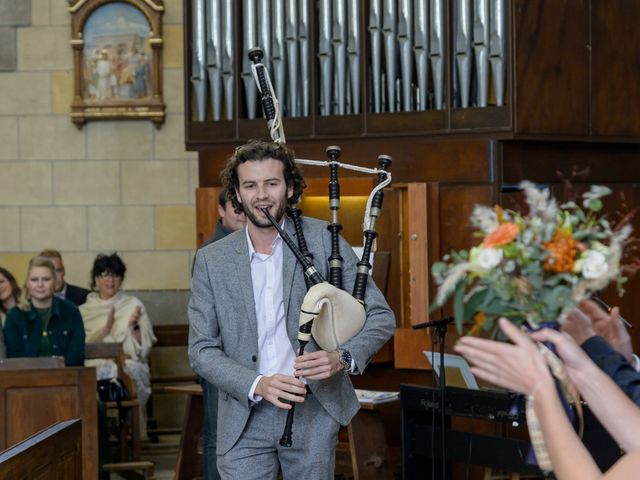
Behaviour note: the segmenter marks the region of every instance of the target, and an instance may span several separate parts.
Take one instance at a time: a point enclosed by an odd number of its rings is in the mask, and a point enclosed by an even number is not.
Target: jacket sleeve
[[[372,358],[389,339],[393,335],[396,326],[395,317],[386,300],[369,275],[365,295],[366,322],[362,330],[355,336],[341,346],[351,354],[359,373],[362,374]],[[343,283],[347,291],[351,292],[355,282],[358,259],[352,247],[340,236],[340,251],[343,258]],[[325,250],[330,251],[330,237],[325,236]]]
[[[617,352],[600,336],[593,336],[584,342],[581,346],[594,363],[606,373],[636,404],[640,406],[640,374],[628,363],[624,357]]]
[[[23,332],[23,327],[24,320],[21,313],[18,308],[14,308],[8,312],[4,328],[4,338],[7,357],[11,358],[16,357],[25,357],[26,353],[24,349]]]
[[[229,394],[245,406],[249,408],[249,400],[248,395],[252,385],[258,374],[255,370],[248,368],[227,355],[223,349],[218,318],[216,312],[213,288],[207,267],[207,259],[201,248],[196,255],[191,290],[191,296],[188,308],[189,326],[189,340],[188,353],[192,369],[207,381],[223,391]]]
[[[65,366],[81,366],[84,364],[85,350],[85,333],[84,326],[81,315],[78,309],[74,308],[72,311],[71,325],[71,336],[69,346],[65,356]]]

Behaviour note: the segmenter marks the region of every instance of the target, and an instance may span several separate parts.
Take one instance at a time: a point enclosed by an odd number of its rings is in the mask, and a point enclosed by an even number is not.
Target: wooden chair
[[[116,401],[105,402],[108,410],[119,409],[118,416],[119,460],[123,462],[129,460],[137,461],[140,457],[140,409],[134,381],[124,372],[125,358],[121,343],[95,343],[85,345],[85,359],[107,359],[112,360],[116,363],[118,370],[118,375],[127,389],[130,399],[120,402],[120,406]],[[120,418],[121,412],[124,418]],[[129,443],[131,447],[129,452]]]

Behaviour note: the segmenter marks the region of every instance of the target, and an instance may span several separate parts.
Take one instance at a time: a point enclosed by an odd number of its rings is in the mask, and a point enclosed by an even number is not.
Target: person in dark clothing
[[[220,476],[217,470],[216,463],[216,447],[217,425],[218,397],[218,391],[216,387],[202,378],[200,380],[203,391],[204,411],[204,415],[202,432],[204,448],[203,456],[204,480],[219,480]],[[236,213],[231,201],[228,200],[226,190],[222,189],[218,198],[218,213],[219,217],[216,225],[216,229],[212,236],[202,244],[201,248],[225,237],[229,234],[246,226],[246,218],[244,213]]]
[[[77,306],[84,304],[90,291],[84,288],[66,283],[65,280],[65,269],[60,252],[53,249],[45,249],[38,256],[48,258],[54,263],[56,276],[55,279],[55,296],[69,301]]]
[[[82,366],[84,362],[85,333],[81,315],[77,307],[70,302],[54,297],[55,266],[49,258],[35,257],[30,261],[24,287],[26,292],[26,303],[13,308],[8,312],[4,330],[7,357],[63,356],[66,366]]]
[[[216,229],[212,236],[203,243],[200,248],[212,243],[223,238],[234,231],[238,230],[246,225],[246,218],[243,212],[239,213],[236,213],[232,204],[228,199],[226,190],[222,189],[218,198],[218,220],[216,224]]]
[[[633,354],[631,340],[620,317],[618,308],[614,307],[608,312],[604,311],[598,304],[591,300],[584,300],[577,309],[571,312],[562,326],[562,330],[572,336],[575,340],[599,368],[603,370],[636,404],[640,406],[640,365],[638,361],[638,357]]]

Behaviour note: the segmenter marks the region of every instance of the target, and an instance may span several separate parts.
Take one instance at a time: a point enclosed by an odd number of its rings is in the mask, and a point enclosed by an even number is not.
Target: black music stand
[[[439,380],[441,433],[441,457],[442,479],[446,480],[446,423],[445,400],[446,385],[445,362],[444,357],[445,339],[448,324],[454,321],[454,317],[445,317],[445,318],[415,325],[411,328],[416,329],[434,328],[437,333],[437,337],[439,345],[440,367]]]

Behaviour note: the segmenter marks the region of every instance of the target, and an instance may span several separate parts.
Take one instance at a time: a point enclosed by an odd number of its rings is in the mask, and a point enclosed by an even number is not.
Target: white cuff
[[[255,390],[257,386],[258,383],[263,376],[264,375],[258,375],[254,381],[248,394],[248,396],[249,400],[255,403],[256,403],[260,402],[263,398],[263,397],[259,395],[255,395]]]

